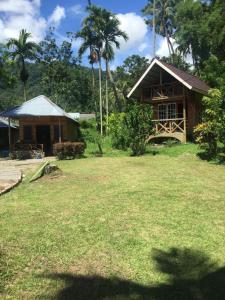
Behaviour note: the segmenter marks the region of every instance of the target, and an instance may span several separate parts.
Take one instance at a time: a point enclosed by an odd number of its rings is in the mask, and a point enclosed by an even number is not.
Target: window
[[[160,120],[166,119],[167,117],[167,105],[165,104],[159,104],[158,107],[158,116]]]
[[[159,120],[171,119],[175,119],[176,117],[176,103],[169,103],[167,104],[159,104],[158,107],[158,116]]]
[[[27,125],[23,127],[24,138],[24,142],[25,141],[29,142],[32,141],[32,126],[28,125]]]
[[[168,119],[172,119],[176,118],[176,103],[170,103],[167,105],[168,113]]]

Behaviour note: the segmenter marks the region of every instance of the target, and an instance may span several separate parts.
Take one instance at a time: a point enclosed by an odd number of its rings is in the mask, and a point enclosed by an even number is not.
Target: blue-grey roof
[[[5,118],[0,117],[0,128],[8,128],[8,124],[9,126],[8,121],[8,120],[9,119]],[[16,129],[19,127],[14,123],[13,124],[11,120],[10,125],[10,127]]]
[[[43,95],[41,95],[23,103],[22,105],[14,107],[15,108],[6,111],[1,114],[1,116],[5,117],[16,118],[33,116],[34,117],[49,116],[62,117],[66,117],[74,121],[76,121],[74,119],[61,108],[50,100],[49,98]]]
[[[91,113],[87,114],[83,113],[75,113],[69,112],[68,114],[74,119],[81,121],[86,120],[94,119],[95,117],[95,113]]]

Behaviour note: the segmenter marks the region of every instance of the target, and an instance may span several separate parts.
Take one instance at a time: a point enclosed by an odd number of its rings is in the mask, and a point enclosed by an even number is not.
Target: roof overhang
[[[154,58],[150,65],[144,73],[131,90],[127,96],[127,98],[130,98],[134,92],[139,86],[150,71],[153,67],[155,65],[157,65],[163,69],[176,79],[186,87],[190,90],[192,90],[202,94],[205,94],[206,96],[207,92],[206,91],[200,90],[194,87],[188,83],[176,74],[166,66],[158,60]]]

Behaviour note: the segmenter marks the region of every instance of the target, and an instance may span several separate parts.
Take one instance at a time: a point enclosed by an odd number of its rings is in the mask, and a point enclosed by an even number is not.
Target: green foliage
[[[127,141],[127,129],[125,125],[125,121],[126,115],[125,113],[116,113],[118,114],[112,113],[109,117],[109,132],[112,142],[112,146],[117,149],[124,150],[126,150],[128,146]]]
[[[194,130],[196,137],[196,142],[199,143],[200,147],[204,149],[208,152],[210,156],[216,156],[218,149],[218,142],[225,142],[224,138],[225,134],[225,115],[224,111],[222,107],[223,103],[222,97],[220,91],[216,89],[211,89],[208,96],[203,97],[203,108],[202,123],[196,126]]]
[[[81,68],[72,54],[72,42],[63,41],[61,45],[57,45],[54,32],[51,28],[45,39],[40,44],[42,51],[39,60],[43,66],[41,83],[44,93],[51,97],[58,104],[68,111],[76,109],[83,111],[90,111],[94,109],[94,104],[91,102],[92,98],[92,93],[90,76],[85,68]]]
[[[62,143],[57,143],[53,145],[53,152],[59,160],[70,159],[78,158],[82,156],[84,153],[86,146],[87,145],[83,142],[66,142]]]
[[[20,32],[19,37],[18,39],[12,38],[8,40],[7,47],[12,51],[9,51],[9,56],[11,56],[11,58],[17,62],[19,70],[19,75],[20,79],[23,83],[24,87],[24,99],[26,102],[27,98],[26,87],[26,83],[29,77],[29,75],[25,62],[27,60],[31,60],[29,61],[36,59],[37,56],[37,52],[40,50],[38,45],[36,43],[28,41],[28,40],[31,36],[31,34],[22,29]]]
[[[219,60],[215,55],[211,55],[209,59],[208,60],[204,62],[203,68],[201,72],[201,77],[210,84],[211,87],[217,88],[221,89],[224,95],[225,95],[225,56],[223,60]]]
[[[186,62],[181,54],[177,53],[175,54],[170,55],[172,56],[166,57],[162,57],[161,60],[169,64],[171,64],[178,68],[178,69],[186,71],[190,71],[190,64]]]
[[[142,105],[135,101],[135,102],[130,103],[128,104],[126,116],[125,121],[125,125],[127,129],[127,142],[129,145],[132,151],[132,155],[136,156],[144,154],[146,149],[146,141],[147,137],[153,133],[152,110],[151,106],[149,105]]]

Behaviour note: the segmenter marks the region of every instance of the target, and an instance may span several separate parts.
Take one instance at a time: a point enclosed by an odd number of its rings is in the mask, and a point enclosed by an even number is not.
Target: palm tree
[[[110,12],[100,7],[93,5],[89,3],[87,8],[88,16],[84,20],[82,30],[75,36],[83,39],[83,43],[79,50],[79,54],[83,55],[84,52],[89,49],[90,53],[90,59],[94,53],[95,60],[97,58],[94,62],[98,62],[99,78],[99,100],[100,118],[100,122],[101,134],[103,134],[103,121],[102,80],[102,57],[105,59],[107,67],[106,68],[108,77],[113,84],[114,89],[116,97],[116,102],[119,110],[121,110],[121,106],[119,102],[119,98],[117,95],[115,86],[109,66],[109,61],[114,58],[114,52],[113,45],[115,45],[118,49],[120,44],[117,40],[118,37],[123,37],[126,41],[127,37],[126,34],[119,29],[119,20]],[[107,111],[108,116],[108,96],[106,103]],[[106,84],[108,91],[108,80]]]
[[[142,11],[144,15],[150,17],[150,18],[145,20],[148,25],[152,28],[155,27],[155,32],[160,35],[166,38],[169,52],[170,55],[175,53],[173,45],[171,41],[171,39],[173,32],[173,26],[172,21],[173,23],[174,14],[175,0],[148,0],[148,4],[144,7]]]
[[[92,74],[92,96],[94,99],[95,85],[95,79],[94,68],[94,64],[98,62],[98,55],[97,53],[95,36],[93,34],[91,29],[89,25],[84,22],[83,23],[82,29],[78,32],[76,33],[75,38],[79,38],[82,39],[82,43],[78,51],[78,55],[80,59],[81,59],[85,52],[88,51],[89,51],[88,60],[89,58],[89,63],[91,64]],[[95,105],[96,119],[97,121],[97,104],[95,100]]]
[[[102,15],[103,21],[102,28],[103,42],[104,46],[102,55],[105,60],[106,66],[106,122],[108,127],[108,112],[109,114],[108,107],[108,78],[109,78],[112,85],[115,98],[116,104],[118,110],[121,111],[122,107],[120,102],[115,84],[110,69],[109,62],[113,60],[115,55],[114,50],[114,46],[118,49],[120,48],[120,44],[118,40],[118,38],[123,38],[126,42],[128,39],[128,37],[126,33],[119,29],[120,22],[116,16],[110,12],[104,9],[102,11]]]
[[[100,25],[99,25],[102,19],[101,16],[101,8],[91,4],[89,0],[89,4],[87,7],[87,11],[89,14],[83,21],[81,31],[76,34],[75,38],[80,38],[84,41],[78,51],[80,58],[85,52],[85,51],[89,50],[89,60],[92,66],[92,70],[93,90],[95,85],[93,64],[98,62],[99,68],[99,99],[100,121],[100,130],[103,135],[103,121],[102,98],[102,69],[101,65],[102,49],[102,36],[99,31]]]
[[[39,47],[36,43],[27,41],[31,36],[32,35],[23,29],[20,31],[19,38],[17,39],[13,38],[9,39],[8,44],[7,42],[7,47],[12,49],[13,50],[9,53],[12,58],[18,62],[18,64],[20,71],[20,80],[21,80],[23,84],[24,94],[24,98],[25,102],[27,100],[26,83],[29,77],[29,74],[26,68],[26,67],[25,63],[26,59],[32,60],[36,57],[36,53],[39,49]]]

